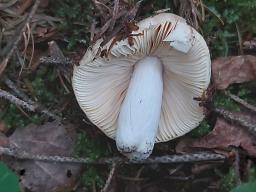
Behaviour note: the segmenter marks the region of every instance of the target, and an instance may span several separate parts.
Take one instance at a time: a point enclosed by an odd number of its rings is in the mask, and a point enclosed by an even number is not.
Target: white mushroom
[[[132,32],[132,43],[126,39],[117,42],[113,39],[108,42],[104,47],[100,46],[102,40],[97,41],[91,48],[89,48],[81,61],[79,66],[75,66],[73,76],[73,86],[76,97],[80,106],[90,120],[108,136],[116,141],[119,151],[131,159],[136,160],[141,160],[146,158],[151,154],[155,142],[162,142],[170,140],[183,135],[195,128],[204,117],[203,109],[199,105],[198,101],[194,100],[195,97],[201,97],[203,93],[207,88],[210,80],[211,68],[210,57],[208,48],[203,38],[196,30],[189,26],[183,18],[169,13],[163,13],[158,15],[148,18],[137,23],[138,30]],[[107,57],[101,54],[107,50]]]

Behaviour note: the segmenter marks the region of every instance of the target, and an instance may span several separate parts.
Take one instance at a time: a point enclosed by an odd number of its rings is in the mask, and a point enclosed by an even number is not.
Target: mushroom
[[[132,160],[142,160],[147,158],[152,152],[155,142],[165,142],[183,135],[197,127],[204,117],[203,109],[194,98],[201,97],[209,85],[211,72],[211,65],[209,51],[205,41],[201,35],[194,29],[186,23],[185,19],[170,13],[161,13],[161,14],[145,19],[137,23],[138,30],[132,32],[128,38],[118,41],[114,38],[101,47],[102,39],[98,40],[93,46],[89,48],[80,62],[79,66],[74,66],[73,78],[72,82],[76,98],[80,106],[90,120],[109,137],[116,140],[116,144],[119,151]]]

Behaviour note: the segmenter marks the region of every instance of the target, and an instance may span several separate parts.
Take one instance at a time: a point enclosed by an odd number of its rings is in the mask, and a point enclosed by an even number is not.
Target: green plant
[[[237,50],[239,41],[238,32],[242,35],[246,32],[249,31],[256,34],[256,26],[251,24],[256,22],[256,4],[254,0],[223,0],[205,0],[203,2],[205,9],[206,13],[204,22],[202,24],[202,32],[206,39],[209,39],[209,41],[212,57],[222,56],[226,56],[232,53],[232,51]]]
[[[20,191],[19,186],[19,180],[18,176],[13,173],[3,162],[0,162],[0,191],[3,192],[18,192]]]

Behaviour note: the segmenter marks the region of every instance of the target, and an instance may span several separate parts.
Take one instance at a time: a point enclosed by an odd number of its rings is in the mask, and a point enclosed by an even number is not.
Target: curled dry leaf
[[[22,186],[33,192],[48,192],[68,190],[74,186],[77,177],[81,170],[81,166],[76,164],[61,163],[59,164],[40,161],[20,161],[7,158],[9,159],[5,162],[13,168],[16,172],[20,174],[20,181]],[[9,140],[11,145],[14,145],[26,151],[34,154],[51,155],[67,156],[71,156],[73,152],[74,142],[66,131],[73,127],[72,125],[67,125],[65,126],[60,123],[56,121],[50,123],[50,122],[40,126],[30,125],[24,128],[19,128],[10,136]]]
[[[213,131],[206,136],[200,139],[190,142],[190,147],[196,147],[214,149],[224,149],[230,146],[240,147],[247,151],[249,154],[255,157],[256,155],[256,137],[244,129],[238,126],[229,124],[224,120],[220,118],[218,118],[214,128]]]
[[[244,55],[242,56],[235,56],[219,58],[213,61],[212,65],[212,69],[213,79],[215,83],[217,89],[223,89],[227,88],[230,84],[235,83],[240,83],[248,81],[256,80],[256,56]]]

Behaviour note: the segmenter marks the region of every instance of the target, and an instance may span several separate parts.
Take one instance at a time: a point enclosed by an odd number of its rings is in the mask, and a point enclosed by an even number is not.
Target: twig
[[[216,14],[212,9],[208,7],[204,4],[202,3],[203,6],[207,11],[218,19],[223,26],[225,24],[223,20],[222,21],[221,17]]]
[[[96,29],[93,41],[99,40],[98,39],[103,37],[104,41],[103,41],[102,45],[104,45],[111,39],[116,36],[118,36],[119,33],[122,33],[127,23],[133,21],[136,15],[142,1],[143,0],[136,2],[136,3],[133,8],[132,8],[128,10],[127,8],[121,9],[119,9],[119,0],[115,0],[114,2],[114,6],[111,15],[111,17],[107,19],[104,18],[104,20],[106,20],[103,24],[102,22],[103,26],[99,28],[101,29]],[[116,25],[114,24],[118,22],[120,24]]]
[[[117,165],[115,162],[114,165],[113,163],[107,179],[105,184],[102,190],[100,191],[103,192],[107,192],[111,183],[113,177],[116,170]]]
[[[32,112],[39,112],[48,116],[49,117],[56,119],[60,119],[60,118],[46,109],[43,108],[39,105],[34,103],[30,104],[18,98],[4,90],[0,89],[0,98],[3,98],[9,101],[14,104],[19,106]]]
[[[14,148],[9,148],[1,147],[0,145],[0,154],[10,156],[18,159],[22,159],[42,161],[52,162],[67,163],[74,163],[97,164],[115,164],[113,163],[122,164],[149,164],[158,163],[162,164],[179,163],[195,162],[212,161],[221,161],[225,160],[225,156],[220,154],[205,152],[186,154],[176,155],[178,154],[172,155],[168,155],[156,157],[150,157],[147,159],[143,161],[129,161],[128,159],[121,157],[101,158],[97,160],[93,160],[90,158],[79,158],[60,156],[56,156],[40,155],[29,153],[20,149]]]
[[[41,57],[40,60],[41,63],[50,64],[52,64],[56,66],[57,68],[66,79],[69,83],[70,82],[71,76],[71,69],[73,61],[70,59],[64,56],[63,52],[61,50],[55,41],[52,41],[48,43],[49,47],[49,52],[50,56],[48,57]]]
[[[237,32],[238,39],[239,45],[240,56],[241,55],[245,54],[243,52],[242,42],[242,38],[241,33],[239,27],[237,23],[235,23],[236,28]]]
[[[96,19],[93,19],[90,29],[90,42],[93,42],[95,34],[96,24],[97,24]]]
[[[180,0],[176,2],[179,2],[179,15],[180,15],[185,18],[188,22],[189,23],[196,29],[200,28],[199,27],[198,20],[199,19],[198,14],[199,14],[197,8],[195,6],[194,2],[191,0]]]
[[[14,42],[13,40],[12,45],[10,51],[8,51],[8,53],[5,58],[1,61],[0,66],[0,75],[2,74],[5,69],[7,65],[9,60],[13,54],[14,50],[18,47],[17,46],[21,39],[23,34],[26,30],[27,26],[31,20],[35,13],[39,5],[41,0],[35,0],[35,2],[29,14],[24,22],[24,24],[21,29],[18,33],[18,35],[14,37]]]
[[[254,133],[256,133],[256,124],[255,124],[251,122],[250,121],[250,117],[246,116],[237,115],[230,111],[222,108],[216,108],[218,107],[212,109],[212,110],[226,119],[232,122],[234,122],[246,128],[248,128],[248,130]]]
[[[9,78],[5,77],[4,79],[4,83],[13,91],[14,91],[15,94],[22,99],[30,104],[34,104],[34,103],[30,98],[17,88],[17,87]]]
[[[46,57],[44,56],[40,58],[40,62],[42,63],[49,64],[58,65],[62,64],[63,65],[71,65],[72,63],[72,61],[70,59],[66,58],[65,59],[57,57],[52,57],[54,56]]]
[[[228,93],[226,93],[228,96],[236,102],[240,104],[246,108],[256,113],[256,107],[248,103],[244,100],[235,95]]]
[[[236,183],[237,185],[241,184],[241,180],[240,167],[240,155],[237,149],[234,149],[235,156],[234,167],[236,178]]]
[[[101,7],[102,7],[107,10],[108,10],[109,14],[111,13],[111,9],[108,8],[105,4],[100,2],[100,1],[95,0],[91,0],[91,2],[92,2],[95,9],[99,12],[102,17],[106,17],[106,15],[105,11],[103,11]]]
[[[60,64],[64,66],[72,65],[72,61],[68,58],[66,58],[56,42],[55,41],[51,41],[48,43],[49,49],[48,47],[49,51],[50,57],[41,57],[40,60],[41,62],[45,63],[58,65]]]
[[[15,4],[18,0],[10,0],[9,2],[3,3],[1,1],[0,6],[0,10],[3,10]]]
[[[35,110],[37,107],[37,106],[30,104],[29,104],[26,102],[14,96],[6,91],[5,91],[1,89],[0,90],[0,98],[2,98],[6,99],[12,103],[13,103],[22,107],[30,111],[35,112]]]

